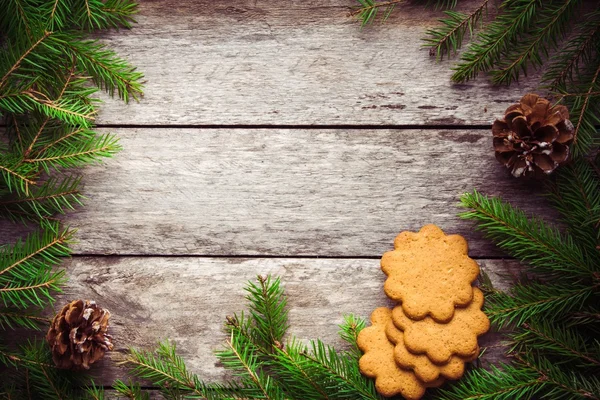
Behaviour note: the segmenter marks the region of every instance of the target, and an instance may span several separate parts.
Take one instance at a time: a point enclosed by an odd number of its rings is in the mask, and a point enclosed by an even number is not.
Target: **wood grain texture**
[[[471,256],[486,257],[501,255],[490,242],[473,231],[473,223],[457,218],[459,194],[476,189],[490,195],[500,195],[529,211],[552,217],[531,183],[514,179],[494,160],[490,132],[475,130],[357,130],[206,129],[125,129],[116,131],[124,148],[123,152],[105,164],[84,170],[86,205],[66,217],[68,224],[79,229],[75,253],[82,254],[211,255],[216,256],[235,255],[377,257],[390,248],[396,235],[403,230],[418,230],[423,224],[436,223],[447,232],[462,234],[470,240]]]
[[[422,46],[426,30],[437,25],[443,14],[420,5],[401,5],[387,23],[360,28],[359,23],[347,14],[358,3],[354,0],[302,1],[275,2],[266,0],[184,1],[152,0],[141,2],[138,23],[132,30],[106,34],[104,41],[145,73],[147,84],[142,102],[125,107],[119,101],[109,101],[102,108],[98,120],[100,124],[224,125],[271,124],[279,125],[400,124],[489,124],[503,113],[507,106],[537,85],[538,75],[511,87],[492,87],[484,76],[464,84],[452,84],[450,78],[454,61],[437,63]],[[473,9],[480,2],[468,1],[460,4],[463,10]]]
[[[110,385],[115,378],[126,378],[124,368],[114,364],[121,360],[129,347],[152,350],[159,340],[171,339],[192,370],[205,380],[223,379],[224,371],[213,354],[223,344],[226,337],[222,330],[225,317],[246,309],[244,285],[258,274],[280,276],[289,302],[290,334],[300,339],[319,338],[332,345],[344,346],[337,333],[344,314],[353,313],[366,319],[377,306],[393,305],[383,293],[384,274],[380,271],[378,259],[269,259],[174,257],[76,257],[67,264],[69,283],[57,302],[57,308],[75,298],[92,299],[111,311],[111,332],[115,335],[116,349],[95,371],[97,384]],[[509,287],[511,274],[517,274],[519,266],[515,261],[479,260],[481,268],[489,273],[496,287],[503,290]],[[498,335],[488,334],[480,343],[490,347],[483,362],[491,362],[501,357],[502,349],[498,347]]]

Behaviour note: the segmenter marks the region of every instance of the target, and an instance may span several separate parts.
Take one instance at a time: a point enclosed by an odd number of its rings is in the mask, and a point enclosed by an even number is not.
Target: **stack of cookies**
[[[372,325],[359,333],[358,345],[364,353],[359,362],[361,371],[364,375],[375,378],[377,391],[384,396],[402,395],[407,399],[420,399],[428,387],[437,387],[447,380],[457,380],[463,375],[465,363],[475,360],[479,354],[477,338],[489,329],[489,320],[481,310],[484,300],[482,291],[472,285],[480,272],[476,262],[467,256],[468,248],[465,239],[458,235],[445,235],[441,229],[434,225],[426,225],[418,232],[401,232],[394,241],[394,251],[386,252],[381,261],[381,268],[388,277],[384,285],[385,294],[399,304],[392,310],[385,307],[376,309],[371,316]]]

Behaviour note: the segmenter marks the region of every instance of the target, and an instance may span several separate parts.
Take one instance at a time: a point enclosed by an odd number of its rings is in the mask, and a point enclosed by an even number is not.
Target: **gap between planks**
[[[474,125],[476,124],[466,125],[457,124],[439,125],[414,125],[416,124],[405,125],[365,124],[366,125],[354,124],[340,124],[322,125],[300,124],[293,125],[285,124],[279,124],[229,125],[219,124],[221,125],[167,124],[97,124],[95,128],[120,129],[220,129],[266,129],[309,130],[317,130],[326,129],[333,130],[338,129],[369,130],[468,130],[490,130],[493,125],[486,124]]]

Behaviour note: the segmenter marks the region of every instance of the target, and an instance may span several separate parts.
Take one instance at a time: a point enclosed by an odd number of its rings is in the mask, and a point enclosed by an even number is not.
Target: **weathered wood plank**
[[[84,174],[87,205],[66,218],[68,224],[79,229],[75,251],[80,254],[218,255],[305,255],[353,257],[379,256],[389,248],[395,236],[402,230],[415,230],[428,223],[436,223],[449,233],[460,233],[469,238],[472,256],[487,257],[501,255],[492,244],[473,231],[472,223],[458,219],[458,196],[474,188],[490,195],[501,195],[528,210],[551,215],[529,183],[511,178],[493,158],[490,132],[475,130],[397,130],[147,129],[116,130],[125,150],[104,165],[86,169]]]
[[[103,124],[296,124],[489,124],[503,112],[508,104],[518,99],[535,84],[537,77],[510,88],[492,88],[484,77],[466,84],[452,85],[450,79],[452,62],[437,63],[422,46],[425,31],[434,26],[443,14],[418,5],[402,4],[386,24],[377,24],[363,29],[347,14],[358,2],[350,0],[272,2],[267,0],[183,1],[152,0],[140,2],[139,22],[133,30],[107,34],[104,40],[146,74],[147,84],[143,102],[125,107],[116,101],[105,104],[97,121]],[[466,10],[474,8],[479,2],[471,1],[460,5]]]
[[[65,294],[60,296],[57,307],[75,298],[93,299],[112,312],[111,331],[115,335],[116,349],[95,372],[98,384],[109,385],[115,378],[126,378],[123,367],[115,365],[124,355],[129,347],[152,350],[159,340],[169,339],[176,343],[191,370],[208,380],[223,379],[224,373],[213,354],[227,339],[222,331],[225,316],[247,309],[243,286],[258,275],[270,274],[281,277],[289,302],[290,334],[302,339],[320,338],[331,345],[344,346],[337,333],[344,314],[352,313],[367,319],[374,308],[392,304],[383,293],[384,274],[380,271],[378,259],[266,259],[179,257],[76,257],[67,264],[69,280]],[[506,289],[510,283],[510,276],[518,267],[516,261],[480,260],[481,267],[490,274],[497,288]],[[491,349],[486,354],[484,362],[494,362],[503,352],[497,346],[497,336],[491,335],[481,339]]]

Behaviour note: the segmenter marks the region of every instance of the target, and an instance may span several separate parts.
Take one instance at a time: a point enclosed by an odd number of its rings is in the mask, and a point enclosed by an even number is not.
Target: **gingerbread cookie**
[[[466,308],[457,308],[451,321],[442,325],[429,317],[416,321],[408,318],[402,307],[398,306],[392,312],[393,323],[404,332],[404,343],[410,352],[416,354],[426,354],[429,359],[435,363],[440,364],[447,363],[453,355],[468,359],[476,357],[478,353],[477,337],[488,331],[490,324],[488,318],[481,310],[484,300],[483,293],[477,288],[473,288],[473,300]]]
[[[404,343],[404,337],[403,332],[398,329],[391,320],[386,326],[386,335],[391,342],[395,344],[394,353],[396,364],[402,368],[412,370],[419,379],[425,383],[434,381],[441,377],[452,380],[458,379],[464,374],[464,362],[473,361],[474,358],[466,359],[456,356],[452,356],[446,364],[440,365],[436,365],[424,354],[417,355],[409,352]]]
[[[434,387],[442,384],[444,380],[440,379],[433,382],[425,383],[419,380],[412,371],[402,369],[397,366],[394,359],[394,346],[388,339],[385,332],[386,325],[391,321],[392,313],[390,309],[383,307],[375,310],[371,316],[372,326],[363,329],[358,336],[357,341],[358,346],[364,353],[359,362],[360,371],[366,376],[374,378],[377,391],[384,396],[388,397],[400,394],[407,399],[420,399],[424,394],[427,387]]]
[[[386,252],[381,259],[381,268],[388,277],[384,285],[385,293],[391,298],[400,302],[407,316],[416,320],[430,316],[442,324],[451,320],[456,306],[466,306],[471,300],[473,295],[472,284],[479,274],[479,268],[476,262],[467,256],[468,246],[464,238],[458,235],[445,235],[441,229],[434,225],[426,225],[417,233],[405,231],[399,234],[394,241],[395,250]]]

